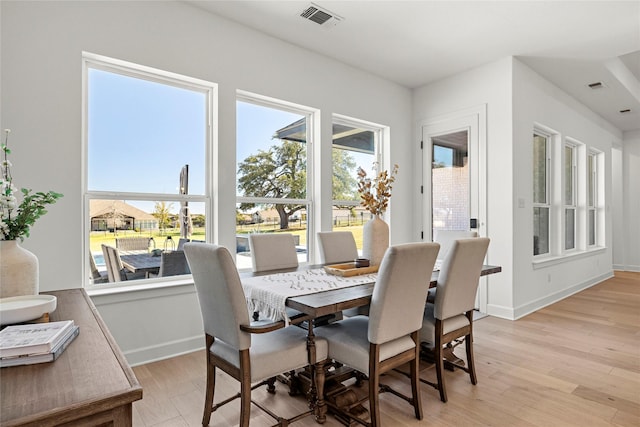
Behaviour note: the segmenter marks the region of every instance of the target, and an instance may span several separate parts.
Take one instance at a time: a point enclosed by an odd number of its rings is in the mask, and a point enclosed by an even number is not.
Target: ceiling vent
[[[604,88],[606,87],[603,82],[593,82],[595,83],[588,84],[588,87],[594,90]]]
[[[620,112],[619,113],[623,114],[630,113],[631,111],[631,109],[623,109],[618,111]]]
[[[311,21],[324,27],[332,27],[336,25],[343,20],[343,18],[313,3],[309,3],[311,4],[303,10],[300,14],[301,17],[307,20]]]

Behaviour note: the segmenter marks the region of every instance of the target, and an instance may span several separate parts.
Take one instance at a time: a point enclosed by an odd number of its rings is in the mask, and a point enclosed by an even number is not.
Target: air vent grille
[[[630,113],[631,111],[631,109],[623,109],[618,111],[620,112],[619,113],[623,114]]]
[[[588,87],[594,90],[604,88],[605,86],[603,82],[596,82],[588,84]]]
[[[334,26],[344,19],[325,9],[320,8],[318,5],[311,3],[308,7],[303,10],[300,14],[301,17],[308,20],[320,25],[329,27]]]

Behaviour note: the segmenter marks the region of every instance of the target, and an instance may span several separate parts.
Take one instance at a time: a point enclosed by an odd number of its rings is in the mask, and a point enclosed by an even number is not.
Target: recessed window
[[[537,256],[549,253],[550,249],[550,212],[549,181],[550,173],[549,169],[550,163],[550,135],[535,130],[533,137],[533,234],[533,254]]]
[[[577,149],[575,145],[567,143],[564,147],[563,176],[564,190],[563,194],[564,198],[564,228],[565,232],[564,245],[564,250],[571,250],[576,248],[576,203],[577,158]]]
[[[299,262],[307,262],[309,254],[309,227],[312,217],[309,166],[312,162],[311,157],[313,115],[311,109],[243,93],[238,99],[236,105],[237,159],[237,195],[236,218],[237,253],[236,262],[239,268],[251,268],[251,260],[248,245],[244,245],[249,233],[292,233],[296,242]]]
[[[332,216],[332,227],[334,231],[351,231],[354,236],[358,250],[362,251],[362,231],[364,223],[371,219],[371,214],[365,208],[360,205],[360,197],[357,191],[357,168],[363,168],[369,176],[374,176],[379,170],[378,156],[382,127],[342,116],[333,115],[332,154],[332,197],[333,201]]]
[[[89,285],[102,286],[116,282],[157,279],[161,273],[162,252],[176,251],[184,240],[207,240],[207,212],[211,196],[206,183],[212,167],[209,161],[211,131],[209,127],[214,86],[206,82],[88,54],[85,58],[86,136],[85,233],[90,263]],[[127,263],[125,255],[135,254],[157,255],[153,267]],[[111,264],[105,248],[116,248],[118,258]]]

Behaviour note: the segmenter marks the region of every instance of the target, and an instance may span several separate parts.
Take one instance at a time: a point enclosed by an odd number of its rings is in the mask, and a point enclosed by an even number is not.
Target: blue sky
[[[180,171],[184,164],[189,164],[189,194],[204,194],[206,126],[206,94],[176,87],[90,68],[89,77],[88,135],[89,139],[88,162],[88,186],[90,191],[107,191],[141,193],[178,194]],[[237,162],[243,161],[249,155],[278,143],[272,137],[275,131],[300,119],[302,115],[244,102],[237,102]],[[370,172],[372,155],[352,153],[358,164]],[[154,203],[128,201],[148,212],[152,212]],[[180,203],[173,203],[173,211],[177,212]]]

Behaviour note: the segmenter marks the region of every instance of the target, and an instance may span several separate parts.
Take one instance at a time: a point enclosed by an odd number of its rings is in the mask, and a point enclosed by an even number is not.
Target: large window
[[[361,168],[366,171],[368,176],[375,176],[379,169],[380,162],[378,158],[382,127],[341,116],[334,115],[332,127],[332,195],[333,202],[332,215],[332,226],[334,231],[351,231],[354,236],[358,249],[362,251],[362,234],[363,224],[371,219],[371,215],[365,208],[360,205],[360,199],[357,189],[357,169]]]
[[[313,110],[304,107],[243,93],[238,96],[236,107],[237,157],[237,195],[236,218],[237,268],[247,268],[251,266],[248,238],[248,233],[292,233],[296,241],[299,261],[306,262],[309,257],[309,234],[313,224],[310,186],[312,158]]]
[[[564,229],[565,227],[564,249],[567,250],[575,249],[576,245],[576,201],[577,157],[576,155],[577,149],[574,144],[566,143],[564,147],[563,177],[564,187]]]
[[[550,196],[549,192],[550,174],[550,135],[535,130],[533,137],[533,215],[534,225],[533,229],[534,233],[533,237],[534,255],[540,255],[549,253],[550,249]]]
[[[85,114],[85,241],[89,256],[87,264],[89,284],[104,286],[124,280],[146,280],[161,274],[159,267],[162,253],[177,250],[180,243],[189,240],[206,240],[211,191],[206,184],[210,173],[211,131],[210,127],[215,86],[209,83],[137,65],[86,54],[84,58],[85,82],[84,92],[86,109]],[[133,264],[121,261],[126,255],[158,255],[154,267],[139,269]],[[120,259],[110,264],[105,247],[117,248]]]

